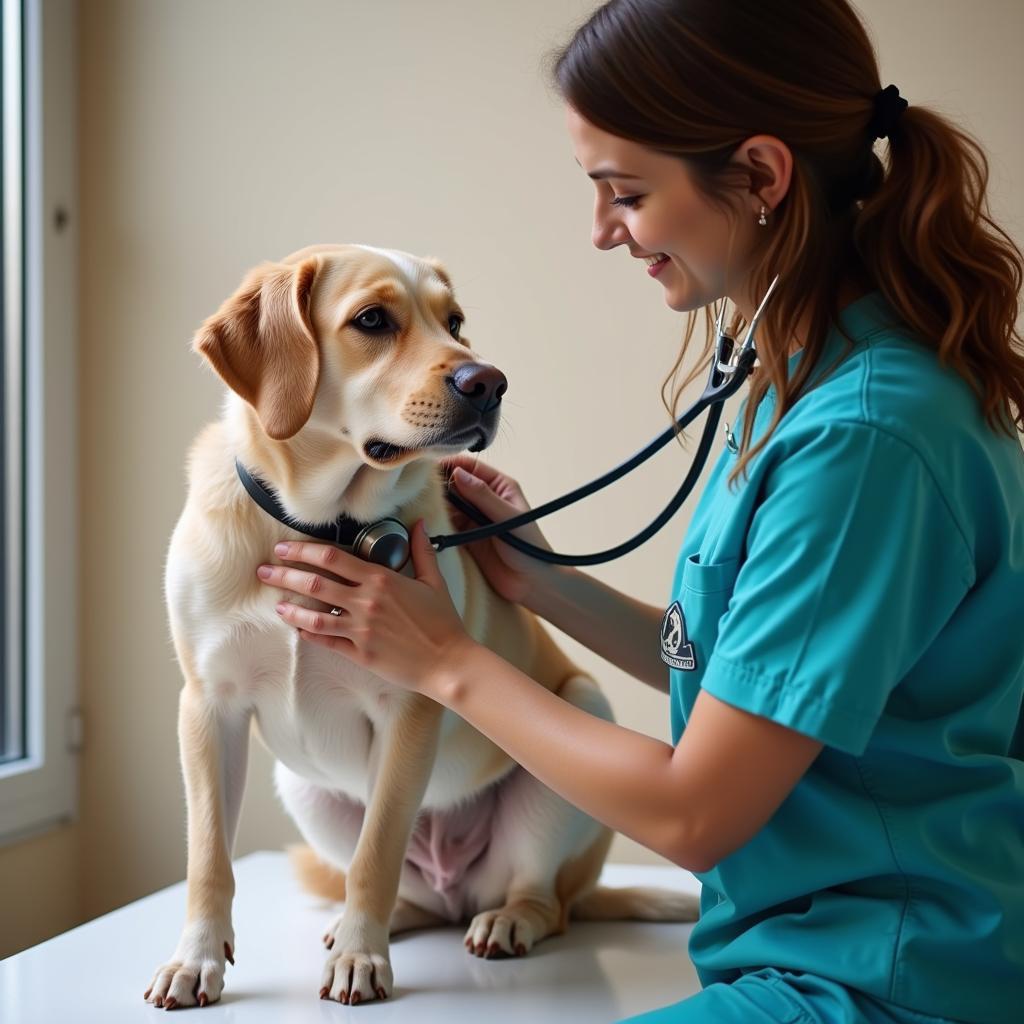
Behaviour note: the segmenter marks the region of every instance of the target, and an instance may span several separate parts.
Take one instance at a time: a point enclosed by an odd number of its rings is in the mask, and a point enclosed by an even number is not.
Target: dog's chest
[[[299,638],[293,630],[275,623],[271,628],[241,627],[209,637],[205,650],[198,651],[200,672],[210,699],[227,712],[251,709],[257,721],[261,736],[273,754],[295,772],[315,782],[360,796],[365,792],[368,768],[379,754],[375,738],[404,694],[335,652]]]

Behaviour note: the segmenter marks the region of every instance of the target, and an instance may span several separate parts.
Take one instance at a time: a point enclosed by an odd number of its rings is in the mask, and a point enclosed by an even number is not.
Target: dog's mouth
[[[363,451],[368,458],[380,464],[388,464],[396,462],[406,455],[436,446],[451,447],[477,452],[481,451],[489,445],[491,438],[483,427],[477,426],[468,431],[461,431],[451,436],[432,439],[426,443],[415,447],[403,447],[383,439],[374,437],[367,440],[363,446]]]
[[[367,456],[375,461],[383,463],[391,462],[396,460],[406,453],[411,450],[379,439],[373,438],[365,443],[364,450]]]

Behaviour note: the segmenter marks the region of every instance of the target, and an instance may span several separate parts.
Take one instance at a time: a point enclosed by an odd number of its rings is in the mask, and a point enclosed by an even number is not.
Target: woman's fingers
[[[471,475],[479,478],[489,485],[491,485],[504,475],[496,468],[479,460],[473,456],[465,454],[460,454],[441,461],[441,465],[447,468],[450,474],[457,466]]]
[[[491,491],[517,511],[526,511],[529,505],[518,482],[490,465],[476,461],[473,457],[466,455],[459,455],[441,462],[449,473],[448,480],[449,487],[457,485],[456,467],[469,474],[471,479],[466,486],[471,486],[473,480],[482,481]]]
[[[353,586],[335,581],[313,572],[309,572],[291,567],[267,564],[257,568],[257,575],[263,583],[300,594],[307,595],[332,606],[341,607],[352,597]]]
[[[351,659],[356,660],[358,652],[356,645],[346,637],[318,634],[299,628],[298,634],[302,640],[332,649],[345,655]]]
[[[274,553],[283,560],[321,566],[336,575],[360,582],[377,569],[354,554],[344,550],[334,544],[316,543],[297,541],[282,541],[275,545]]]
[[[291,625],[312,634],[328,636],[338,639],[350,639],[346,627],[346,617],[343,609],[341,615],[336,616],[329,612],[322,612],[281,601],[276,608],[280,617]]]
[[[452,484],[460,494],[470,501],[493,520],[508,518],[527,509],[525,502],[515,502],[500,494],[492,487],[476,477],[461,478],[457,473],[452,480]]]

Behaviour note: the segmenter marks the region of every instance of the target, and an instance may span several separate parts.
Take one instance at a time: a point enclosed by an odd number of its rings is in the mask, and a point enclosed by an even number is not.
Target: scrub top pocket
[[[700,561],[700,552],[686,556],[683,567],[682,582],[683,588],[701,595],[711,595],[731,592],[739,571],[739,558],[732,558],[716,563],[708,564]]]
[[[674,598],[662,620],[662,657],[670,667],[671,727],[673,745],[678,742],[700,688],[702,676],[717,638],[719,623],[728,607],[740,566],[739,557],[712,563],[702,562],[698,551],[683,558],[674,589]]]

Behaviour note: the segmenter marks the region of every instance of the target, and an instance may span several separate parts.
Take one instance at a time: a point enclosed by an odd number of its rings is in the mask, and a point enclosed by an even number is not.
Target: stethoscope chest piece
[[[407,563],[410,553],[409,534],[404,524],[397,519],[387,518],[367,526],[356,538],[352,546],[353,552],[361,558],[372,563],[384,565],[398,572]]]

